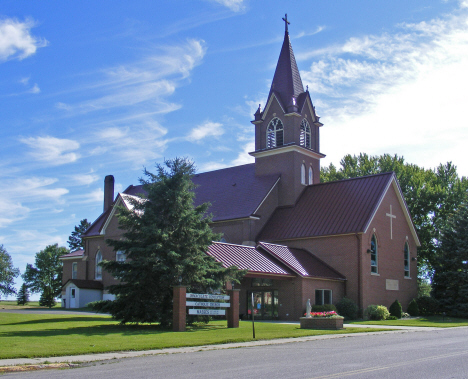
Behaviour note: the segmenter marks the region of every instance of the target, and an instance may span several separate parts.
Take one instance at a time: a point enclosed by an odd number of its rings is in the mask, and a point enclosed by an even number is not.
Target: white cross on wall
[[[396,216],[392,214],[392,205],[390,205],[390,213],[386,213],[386,217],[387,215],[390,219],[390,225],[391,239],[393,239],[392,222],[395,217],[396,219]]]

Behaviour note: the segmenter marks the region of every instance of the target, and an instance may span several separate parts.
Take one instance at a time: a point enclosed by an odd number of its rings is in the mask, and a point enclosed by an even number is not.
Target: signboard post
[[[254,317],[255,310],[254,295],[252,291],[251,298],[251,305],[252,309],[251,311],[252,321],[253,339],[255,339],[255,334]]]

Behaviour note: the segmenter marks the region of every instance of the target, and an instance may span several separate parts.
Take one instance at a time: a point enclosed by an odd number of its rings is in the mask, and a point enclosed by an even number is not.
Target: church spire
[[[297,97],[304,92],[304,89],[295,58],[291,44],[288,29],[289,22],[286,14],[283,20],[285,23],[285,34],[283,43],[278,61],[273,80],[268,98],[274,93],[276,94],[285,109],[294,105],[295,105]]]

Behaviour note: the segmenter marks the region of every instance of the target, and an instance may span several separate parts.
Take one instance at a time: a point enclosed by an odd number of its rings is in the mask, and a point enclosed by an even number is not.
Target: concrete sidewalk
[[[103,353],[78,355],[54,357],[42,358],[24,358],[0,359],[0,372],[11,371],[21,371],[19,370],[12,370],[13,366],[30,365],[38,365],[32,369],[54,368],[64,367],[68,366],[57,366],[56,363],[72,363],[77,364],[96,361],[102,361],[114,359],[129,358],[151,355],[170,354],[189,353],[203,351],[248,347],[275,345],[288,343],[350,337],[358,337],[373,334],[408,333],[409,332],[421,332],[440,329],[441,328],[423,327],[385,326],[373,325],[365,325],[345,324],[344,327],[375,328],[387,328],[393,330],[376,332],[362,333],[337,334],[292,338],[285,338],[270,340],[262,340],[239,343],[234,343],[211,345],[188,347],[138,351],[126,351]],[[52,367],[48,368],[49,363]]]

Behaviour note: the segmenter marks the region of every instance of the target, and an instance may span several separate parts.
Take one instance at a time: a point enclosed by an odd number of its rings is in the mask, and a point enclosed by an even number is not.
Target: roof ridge
[[[256,247],[254,246],[244,245],[231,243],[218,241],[212,241],[212,244],[220,244],[232,246],[243,247],[247,248],[256,249]]]
[[[306,186],[305,188],[313,187],[317,186],[330,184],[341,183],[346,181],[359,180],[374,177],[395,174],[397,174],[393,171],[388,171],[390,172],[379,173],[362,176],[350,178],[340,179],[332,181],[326,182],[322,182],[310,185],[311,186]]]

